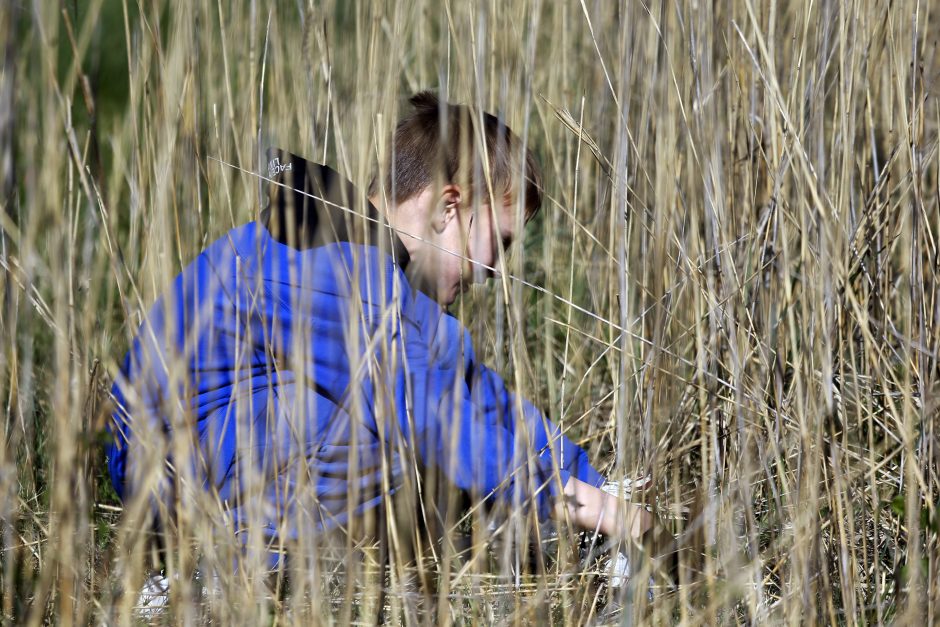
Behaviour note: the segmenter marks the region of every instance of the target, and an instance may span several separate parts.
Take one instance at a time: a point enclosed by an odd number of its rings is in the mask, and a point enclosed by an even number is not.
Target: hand
[[[639,540],[652,527],[653,517],[643,504],[625,503],[625,516],[622,517],[622,500],[618,497],[572,477],[564,487],[565,500],[556,508],[555,517],[564,519],[567,515],[579,528],[591,531],[595,530],[612,537],[622,537],[627,536]]]
[[[643,504],[643,497],[632,502],[631,497],[634,493],[641,492],[651,484],[651,476],[647,476],[633,479],[628,478],[612,481],[608,480],[601,488],[604,492],[617,498],[629,501],[626,506],[626,519],[623,525],[623,536],[639,540],[652,529],[655,520],[649,508]]]
[[[624,532],[630,537],[634,539],[639,540],[652,528],[654,519],[652,513],[643,505],[630,503],[626,505],[628,509],[624,526]]]

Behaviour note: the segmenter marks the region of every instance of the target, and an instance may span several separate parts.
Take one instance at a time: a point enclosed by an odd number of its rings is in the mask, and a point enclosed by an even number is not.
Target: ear
[[[462,191],[459,185],[453,184],[447,184],[442,188],[438,205],[439,209],[437,210],[432,218],[432,226],[436,232],[440,233],[446,228],[451,221],[459,217],[463,199]]]

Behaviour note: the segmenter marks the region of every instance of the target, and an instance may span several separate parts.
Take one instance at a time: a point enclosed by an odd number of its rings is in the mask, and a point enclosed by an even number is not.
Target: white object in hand
[[[627,498],[631,496],[634,489],[644,489],[651,481],[651,475],[634,480],[633,479],[625,478],[618,481],[613,481],[607,480],[601,487],[602,490],[612,495],[622,498]]]

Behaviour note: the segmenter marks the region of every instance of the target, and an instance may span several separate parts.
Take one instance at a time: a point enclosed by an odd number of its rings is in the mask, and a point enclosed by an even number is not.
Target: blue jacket
[[[508,391],[502,378],[476,360],[467,330],[426,294],[413,288],[406,272],[409,255],[396,236],[378,222],[378,213],[332,170],[277,152],[270,173],[276,182],[261,220],[235,228],[206,248],[175,280],[146,316],[113,387],[116,403],[107,463],[118,494],[126,501],[153,473],[153,459],[166,459],[162,482],[146,483],[157,499],[169,499],[182,483],[216,491],[237,524],[247,521],[248,506],[260,499],[269,536],[295,536],[299,524],[328,529],[381,503],[382,496],[401,487],[406,472],[436,467],[457,487],[478,498],[535,508],[544,519],[570,475],[599,487],[603,481],[583,452],[531,404]],[[170,446],[170,436],[184,430],[187,444]],[[368,220],[337,209],[355,206]]]

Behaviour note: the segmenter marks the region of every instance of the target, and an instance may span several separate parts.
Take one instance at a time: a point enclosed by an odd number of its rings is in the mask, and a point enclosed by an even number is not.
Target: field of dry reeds
[[[932,2],[491,0],[318,1],[12,0],[0,4],[3,55],[0,70],[0,380],[0,615],[4,624],[126,624],[141,620],[226,624],[306,624],[374,621],[381,602],[387,623],[584,624],[594,622],[713,624],[934,624],[940,620],[940,364],[940,199],[938,6]],[[264,576],[248,558],[233,575],[232,556],[242,549],[225,531],[224,514],[210,497],[180,501],[179,533],[159,555],[143,532],[145,500],[121,503],[110,484],[104,459],[110,384],[148,307],[205,244],[259,215],[263,149],[273,144],[330,164],[366,186],[410,93],[425,89],[501,114],[535,152],[544,170],[546,204],[506,260],[512,276],[465,295],[452,310],[471,331],[478,353],[589,451],[596,465],[614,477],[651,476],[647,497],[661,522],[657,545],[635,555],[636,576],[625,591],[612,593],[569,529],[540,543],[528,516],[511,512],[497,530],[477,508],[453,521],[470,542],[469,557],[444,549],[411,561],[392,552],[385,569],[372,547],[340,546],[342,576],[332,573],[313,542],[297,550],[308,559],[286,575]],[[133,609],[145,576],[156,568],[173,581],[167,611],[149,618]]]

